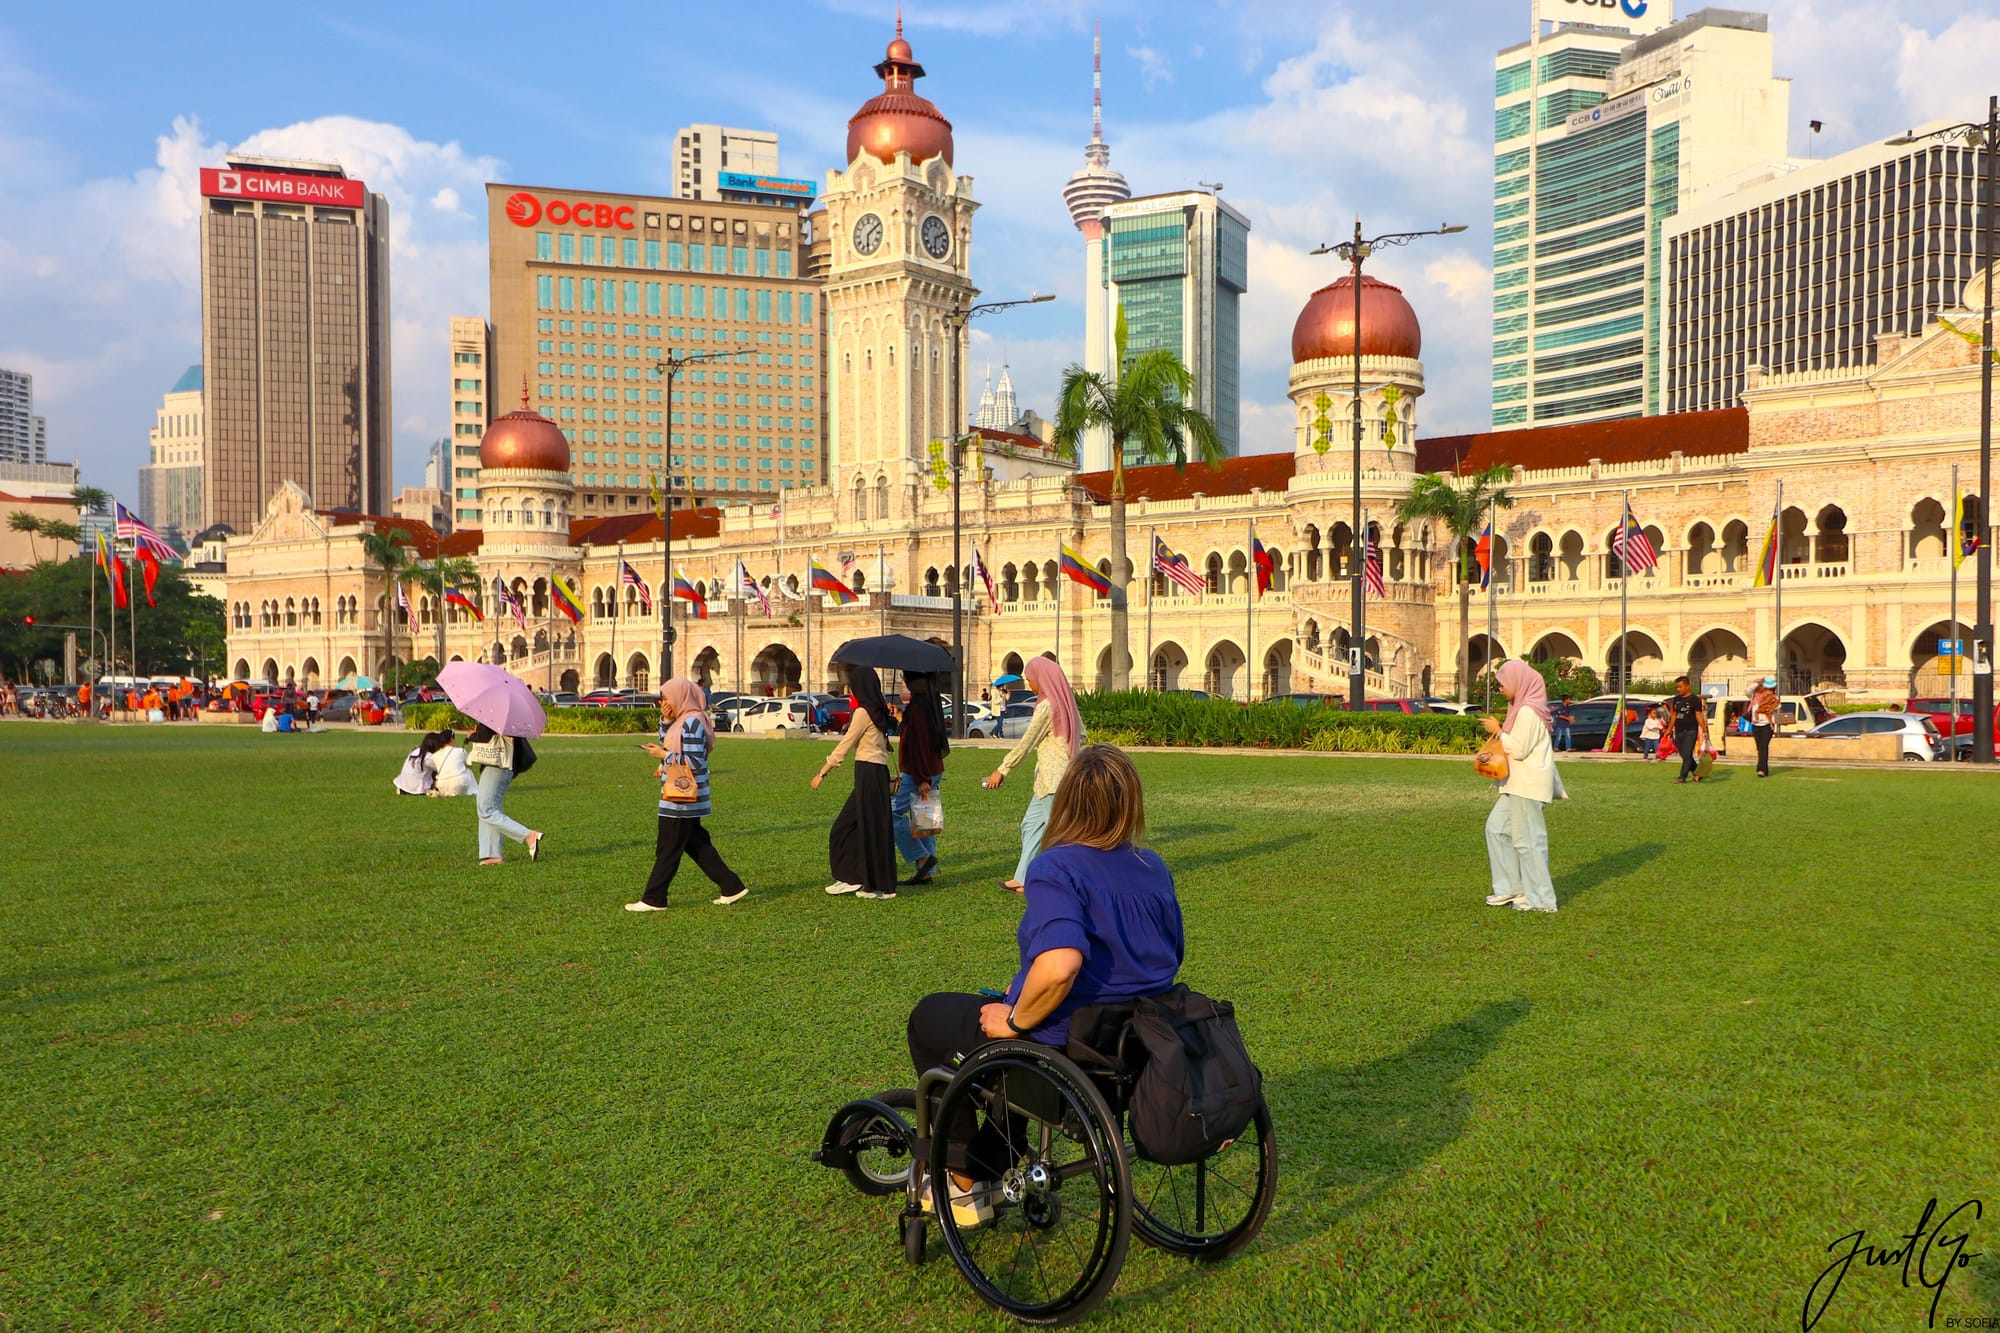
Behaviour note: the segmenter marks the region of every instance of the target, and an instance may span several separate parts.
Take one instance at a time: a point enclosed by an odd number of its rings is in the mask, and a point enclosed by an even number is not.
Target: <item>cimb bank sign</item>
[[[1588,23],[1624,29],[1636,35],[1646,35],[1672,23],[1672,0],[1535,0],[1535,19],[1537,23]]]
[[[363,208],[367,200],[367,188],[363,182],[353,179],[230,168],[201,168],[200,173],[200,193],[206,198],[236,198],[274,202],[327,205],[353,209]]]

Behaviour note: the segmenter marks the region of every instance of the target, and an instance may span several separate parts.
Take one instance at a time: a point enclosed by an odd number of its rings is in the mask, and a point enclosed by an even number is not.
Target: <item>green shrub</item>
[[[547,735],[651,734],[657,730],[658,716],[656,710],[627,708],[558,708],[548,710]],[[408,705],[402,710],[406,729],[429,732],[448,726],[463,735],[476,725],[451,703]]]
[[[1191,746],[1437,754],[1474,752],[1484,737],[1476,718],[1433,714],[1353,713],[1327,706],[1301,707],[1287,700],[1244,705],[1227,700],[1139,691],[1079,695],[1079,709],[1092,739],[1123,745]]]

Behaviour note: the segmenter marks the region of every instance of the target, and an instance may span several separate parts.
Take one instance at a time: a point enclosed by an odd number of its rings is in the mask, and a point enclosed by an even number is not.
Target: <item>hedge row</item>
[[[1479,747],[1485,735],[1476,718],[1444,714],[1354,713],[1326,706],[1301,707],[1287,700],[1241,706],[1227,700],[1139,691],[1079,695],[1079,708],[1091,739],[1121,745],[1201,746],[1435,754],[1470,754]]]
[[[657,731],[658,717],[656,710],[623,708],[556,708],[547,711],[548,724],[545,734],[584,735],[620,734],[651,734]],[[407,705],[403,710],[404,724],[408,729],[426,732],[448,727],[462,735],[476,725],[451,703]]]

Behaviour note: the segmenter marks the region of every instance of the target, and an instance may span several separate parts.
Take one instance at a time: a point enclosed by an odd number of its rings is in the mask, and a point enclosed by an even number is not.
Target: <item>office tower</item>
[[[484,318],[475,316],[452,316],[450,326],[451,383],[451,430],[448,459],[440,466],[436,480],[427,475],[425,484],[446,492],[454,527],[478,527],[482,521],[478,482],[480,441],[493,414],[494,386],[489,374],[492,357],[492,330]]]
[[[1709,8],[1675,23],[1664,0],[1603,10],[1607,23],[1574,21],[1582,7],[1571,0],[1538,0],[1534,36],[1496,56],[1493,372],[1492,423],[1495,429],[1634,416],[1661,410],[1663,223],[1712,187],[1751,166],[1784,156],[1788,82],[1772,76],[1772,45],[1764,15]]]
[[[44,420],[33,413],[33,383],[32,374],[0,369],[0,463],[32,464],[46,462],[46,433]]]
[[[773,491],[823,484],[819,284],[803,275],[810,230],[803,208],[684,200],[593,191],[488,185],[491,339],[488,381],[495,411],[513,411],[523,395],[570,439],[576,514],[586,517],[648,509],[655,479],[665,475],[666,435],[672,425],[675,503],[745,503]],[[682,369],[675,384],[670,424],[661,361],[698,353],[717,359]]]
[[[739,129],[710,124],[699,124],[681,127],[675,134],[676,180],[675,196],[682,200],[717,201],[723,172],[743,176],[775,176],[778,170],[779,141],[776,132]]]
[[[1110,311],[1109,285],[1105,277],[1105,210],[1131,196],[1131,190],[1124,176],[1110,166],[1110,150],[1102,131],[1101,28],[1093,37],[1093,90],[1092,137],[1084,147],[1085,165],[1072,175],[1064,189],[1064,199],[1073,221],[1086,240],[1084,300],[1085,304],[1083,369],[1105,375],[1112,365],[1114,321]],[[1110,468],[1110,433],[1101,429],[1090,433],[1083,443],[1081,463],[1085,471]]]
[[[1106,209],[1104,273],[1113,321],[1121,308],[1127,324],[1127,359],[1161,347],[1177,353],[1195,377],[1196,406],[1213,420],[1226,454],[1240,450],[1240,368],[1239,301],[1246,289],[1248,220],[1209,190],[1191,190],[1123,200]],[[1139,457],[1128,447],[1127,465]]]
[[[149,435],[149,463],[139,468],[139,508],[142,519],[170,540],[185,542],[208,526],[203,507],[203,475],[205,459],[203,420],[203,371],[199,366],[190,366],[164,395]]]
[[[288,480],[303,488],[319,509],[386,513],[390,497],[391,443],[388,203],[337,165],[231,156],[224,167],[200,170],[205,455],[203,507],[206,519],[247,534],[261,520],[267,502]]]
[[[1827,160],[1776,162],[1699,202],[1666,224],[1665,410],[1681,412],[1737,406],[1747,365],[1778,373],[1863,365],[1871,358],[1874,335],[1885,330],[1919,337],[1938,310],[1955,308],[1977,268],[1976,200],[1985,165],[1983,153],[1957,141],[1930,140],[1901,146],[1877,142]]]

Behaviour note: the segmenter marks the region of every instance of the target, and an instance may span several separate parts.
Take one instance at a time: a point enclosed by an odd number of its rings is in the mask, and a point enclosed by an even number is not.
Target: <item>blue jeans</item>
[[[1552,746],[1555,750],[1568,751],[1573,749],[1571,723],[1559,719],[1554,722],[1552,741]]]
[[[892,796],[892,828],[897,848],[904,860],[914,867],[925,857],[936,857],[936,837],[916,838],[911,834],[910,809],[916,795],[918,780],[905,773],[899,775],[898,785]],[[942,774],[929,780],[934,794],[940,791],[944,780]]]
[[[514,775],[512,770],[488,764],[481,770],[476,795],[479,853],[480,859],[501,859],[504,846],[503,837],[525,842],[530,830],[504,813],[503,805],[505,796]]]
[[[1658,737],[1641,737],[1642,756],[1647,759],[1657,759],[1658,744]]]
[[[1558,906],[1547,860],[1548,843],[1542,803],[1531,798],[1503,793],[1498,798],[1485,827],[1493,891],[1496,895],[1523,894],[1531,907],[1553,910]]]
[[[1021,824],[1022,850],[1013,879],[1015,883],[1025,884],[1031,864],[1039,853],[1052,808],[1053,794],[1033,797],[1027,807]]]

